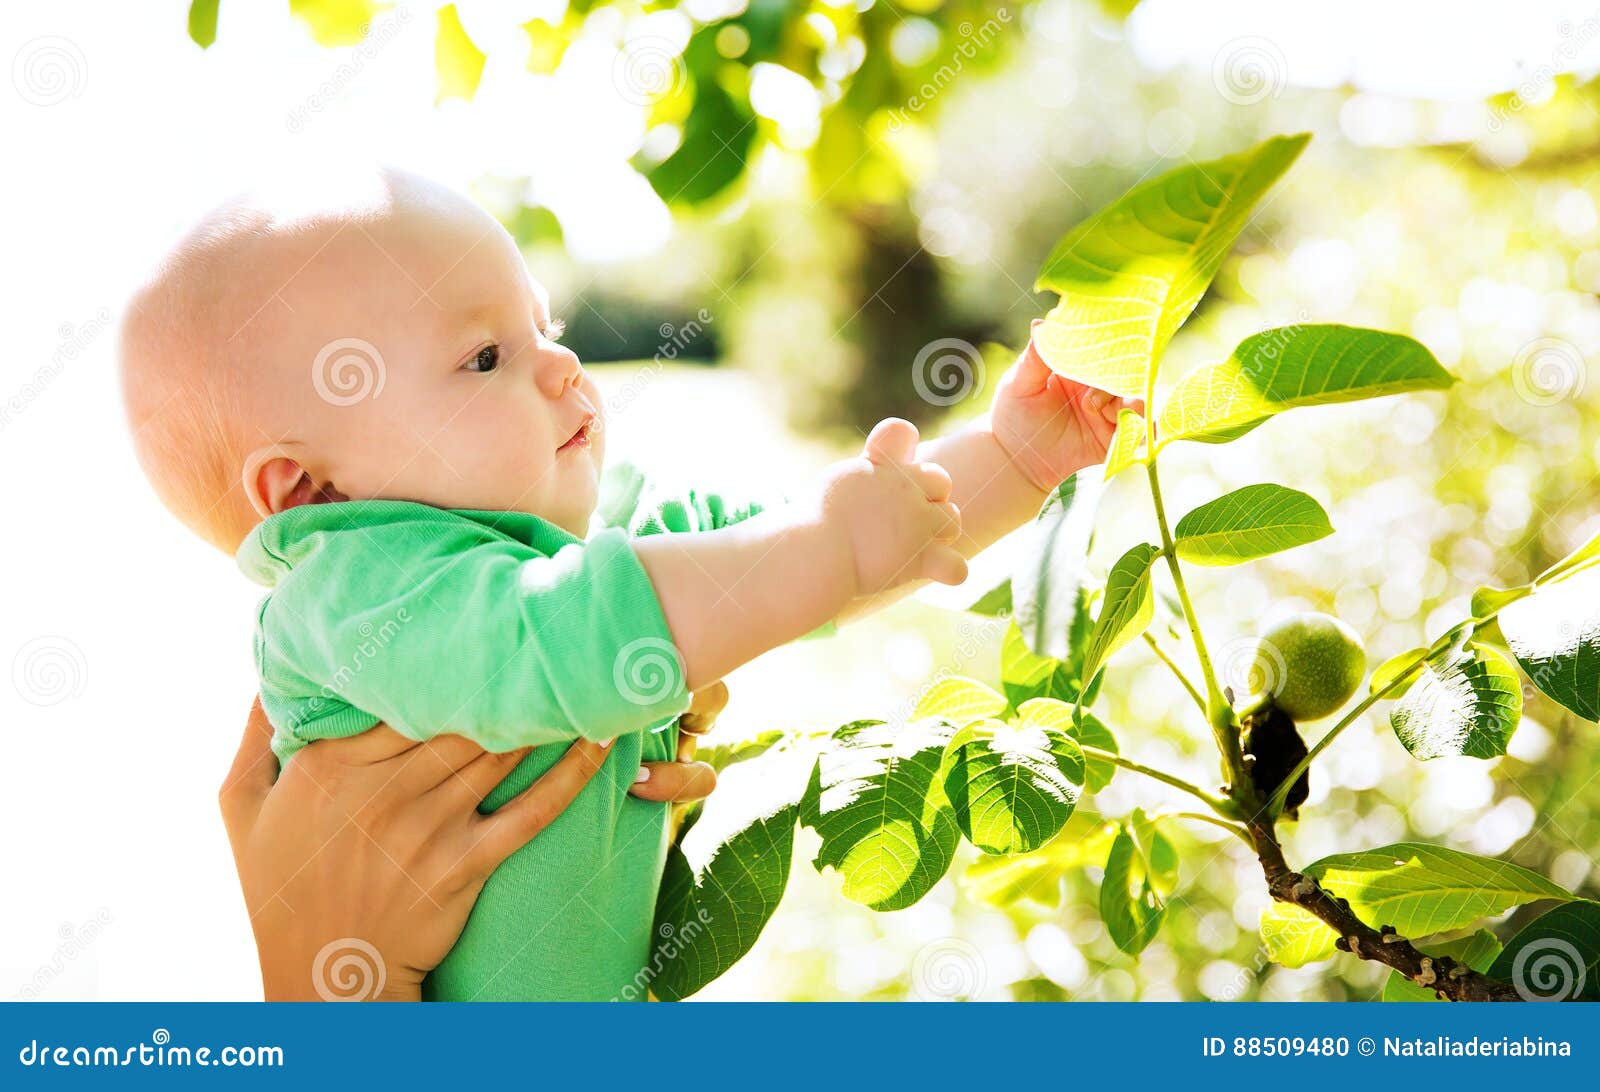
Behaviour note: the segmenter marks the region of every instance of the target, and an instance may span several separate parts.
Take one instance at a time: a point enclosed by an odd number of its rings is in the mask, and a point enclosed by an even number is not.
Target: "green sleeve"
[[[691,487],[672,487],[652,480],[633,464],[619,463],[606,470],[598,512],[605,526],[623,528],[636,536],[666,533],[691,533],[715,530],[741,522],[763,511],[766,505],[759,501]]]
[[[608,530],[545,555],[466,520],[385,526],[381,541],[355,530],[325,533],[269,599],[262,615],[258,651],[264,688],[322,696],[302,703],[292,732],[302,740],[344,734],[351,707],[376,717],[414,740],[447,733],[465,735],[495,752],[583,737],[597,742],[664,723],[688,707],[682,667],[651,584],[622,530]]]

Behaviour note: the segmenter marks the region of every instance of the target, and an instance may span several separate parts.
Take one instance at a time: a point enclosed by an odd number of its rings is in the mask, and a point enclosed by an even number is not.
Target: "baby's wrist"
[[[1053,476],[1043,464],[1043,460],[1029,451],[1026,444],[1012,444],[985,422],[973,425],[974,431],[983,433],[1003,455],[1007,466],[1017,485],[1021,488],[1036,493],[1038,502],[1042,504],[1045,497],[1060,482],[1048,480]]]

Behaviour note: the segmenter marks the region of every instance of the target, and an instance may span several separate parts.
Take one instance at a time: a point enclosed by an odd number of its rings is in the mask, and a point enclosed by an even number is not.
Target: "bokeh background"
[[[1474,587],[1524,580],[1599,528],[1600,384],[1586,363],[1600,345],[1600,6],[1539,0],[1503,5],[1216,1],[692,0],[679,4],[540,0],[373,4],[358,0],[68,2],[0,7],[0,113],[9,164],[1,176],[0,453],[6,473],[0,658],[0,998],[223,998],[259,996],[253,951],[214,802],[252,689],[248,624],[257,591],[162,512],[135,468],[120,417],[112,358],[117,311],[133,279],[198,211],[270,168],[372,158],[418,169],[470,192],[506,222],[607,391],[615,446],[664,472],[773,491],[859,443],[863,427],[892,412],[937,431],[976,413],[1047,299],[1029,288],[1053,239],[1089,212],[1166,166],[1238,150],[1271,133],[1311,130],[1316,140],[1261,210],[1167,358],[1169,379],[1265,326],[1307,319],[1391,328],[1417,336],[1464,381],[1449,392],[1297,414],[1229,446],[1174,450],[1166,475],[1173,512],[1268,476],[1321,499],[1339,534],[1247,568],[1202,571],[1190,582],[1224,671],[1240,671],[1250,636],[1280,612],[1333,611],[1364,634],[1374,663],[1461,620]],[[701,996],[722,998],[1367,999],[1382,987],[1377,968],[1343,960],[1291,972],[1264,964],[1254,930],[1266,894],[1243,847],[1176,824],[1182,879],[1163,933],[1137,962],[1115,951],[1098,919],[1092,835],[1017,873],[957,867],[918,907],[880,915],[840,899],[803,832],[788,896],[754,952]],[[1593,896],[1600,892],[1600,736],[1534,692],[1507,759],[1411,761],[1378,711],[1330,750],[1287,846],[1294,861],[1416,836],[1513,860]],[[735,675],[720,740],[892,714],[940,670],[997,681],[1000,624],[957,610],[1007,571],[1002,545],[959,592],[924,596],[828,639],[781,650]],[[1127,754],[1210,782],[1216,761],[1169,676],[1137,646],[1114,664],[1099,704]],[[1100,569],[1149,531],[1144,483],[1125,476],[1110,492],[1093,558]],[[1108,816],[1182,802],[1125,772],[1093,805]],[[763,777],[752,766],[730,773],[713,809],[759,797]]]

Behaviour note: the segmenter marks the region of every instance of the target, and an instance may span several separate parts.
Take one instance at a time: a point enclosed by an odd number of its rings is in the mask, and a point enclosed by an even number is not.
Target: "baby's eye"
[[[462,370],[481,373],[493,372],[498,366],[500,349],[497,345],[489,345],[479,350],[472,358],[462,365]]]

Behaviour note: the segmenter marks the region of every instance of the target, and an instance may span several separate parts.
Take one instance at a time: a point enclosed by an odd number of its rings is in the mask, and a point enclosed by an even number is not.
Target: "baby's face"
[[[311,256],[272,298],[269,323],[276,366],[260,373],[271,389],[255,389],[251,402],[264,409],[276,434],[316,482],[333,496],[410,500],[440,507],[533,512],[581,537],[595,506],[603,454],[601,398],[574,353],[552,341],[555,328],[544,292],[531,279],[515,243],[493,218],[461,198],[449,197],[342,226],[303,247]]]

